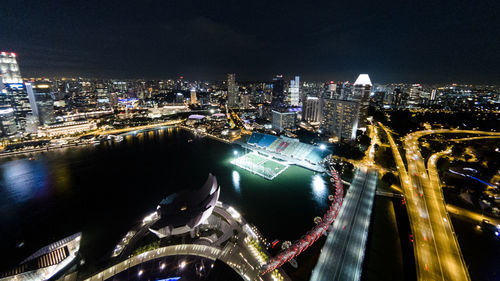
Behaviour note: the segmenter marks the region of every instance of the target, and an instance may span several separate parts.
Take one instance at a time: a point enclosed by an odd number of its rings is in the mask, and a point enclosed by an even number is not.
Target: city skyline
[[[348,80],[360,73],[370,73],[374,80],[382,82],[414,82],[429,83],[442,82],[498,84],[500,58],[496,50],[500,40],[494,36],[500,25],[493,15],[499,4],[485,2],[472,4],[447,1],[436,4],[387,2],[383,3],[360,2],[351,4],[322,2],[312,5],[301,3],[248,3],[239,5],[198,3],[100,3],[89,1],[82,3],[19,3],[12,1],[5,4],[6,15],[0,21],[3,50],[17,52],[20,58],[19,63],[25,77],[79,76],[88,77],[157,79],[183,76],[196,80],[223,80],[227,73],[237,73],[242,81],[266,80],[278,73],[290,78],[298,74],[305,80]]]
[[[0,250],[8,256],[0,265],[0,281],[66,280],[83,281],[124,280],[194,281],[237,280],[283,281],[436,280],[472,281],[496,279],[500,271],[500,182],[500,69],[498,3],[489,0],[478,3],[445,0],[434,3],[396,1],[304,2],[120,1],[40,2],[5,0],[0,19],[0,229]]]

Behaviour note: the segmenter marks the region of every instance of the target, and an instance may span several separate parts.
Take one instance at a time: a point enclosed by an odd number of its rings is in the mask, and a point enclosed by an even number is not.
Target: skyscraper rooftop
[[[368,85],[372,86],[372,84],[368,74],[360,74],[356,80],[354,84],[355,85]]]

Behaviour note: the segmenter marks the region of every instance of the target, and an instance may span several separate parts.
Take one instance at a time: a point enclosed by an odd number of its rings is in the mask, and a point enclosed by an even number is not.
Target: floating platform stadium
[[[325,168],[322,164],[324,159],[331,154],[330,150],[321,148],[316,146],[300,142],[299,140],[282,136],[279,137],[261,133],[254,132],[250,137],[246,143],[239,143],[245,148],[252,150],[253,152],[245,155],[232,161],[235,165],[271,180],[284,171],[291,164],[299,166],[318,172],[324,172]]]
[[[251,152],[236,159],[230,162],[235,165],[241,168],[263,177],[269,180],[273,180],[277,176],[287,169],[289,165],[274,160],[270,157],[260,155],[256,152]]]

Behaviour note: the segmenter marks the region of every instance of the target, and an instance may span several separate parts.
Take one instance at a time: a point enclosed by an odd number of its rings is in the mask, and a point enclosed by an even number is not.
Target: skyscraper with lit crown
[[[21,76],[19,67],[17,63],[16,57],[16,53],[10,52],[0,52],[0,75],[1,83],[6,84],[14,84],[23,82]]]
[[[353,86],[353,100],[359,103],[359,122],[358,127],[362,128],[366,126],[366,118],[368,117],[368,113],[369,101],[372,84],[370,78],[368,74],[360,74],[356,80]]]
[[[26,123],[27,116],[32,114],[32,108],[29,101],[27,92],[22,79],[19,67],[17,63],[17,57],[16,53],[10,52],[0,52],[0,81],[3,87],[0,94],[0,105],[11,107],[14,113],[16,124],[19,129],[24,130]]]

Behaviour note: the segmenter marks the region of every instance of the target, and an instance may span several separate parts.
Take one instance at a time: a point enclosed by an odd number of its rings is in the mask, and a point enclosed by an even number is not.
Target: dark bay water
[[[154,209],[162,197],[183,188],[201,186],[209,173],[215,174],[221,187],[220,200],[235,207],[250,223],[255,224],[268,239],[295,240],[312,226],[314,217],[323,213],[326,208],[328,191],[322,176],[301,168],[291,167],[273,181],[268,181],[230,164],[235,149],[244,152],[239,146],[225,144],[209,139],[195,137],[189,132],[173,128],[127,135],[122,143],[66,149],[35,155],[36,160],[21,157],[14,159],[1,159],[0,166],[0,249],[10,260],[1,264],[6,265],[18,262],[42,246],[79,231],[83,232],[81,253],[86,260],[93,260],[105,256],[131,227]],[[19,242],[25,242],[23,247],[15,247]]]

